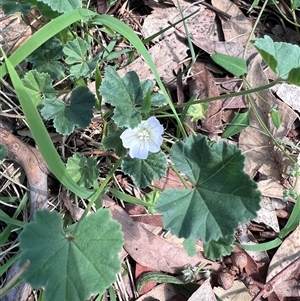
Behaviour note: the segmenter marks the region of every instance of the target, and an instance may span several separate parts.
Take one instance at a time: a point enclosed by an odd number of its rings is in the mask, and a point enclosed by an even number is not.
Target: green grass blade
[[[134,32],[131,28],[117,19],[108,15],[98,15],[93,19],[92,24],[100,25],[104,25],[118,32],[132,43],[137,50],[142,56],[150,68],[156,80],[172,111],[177,122],[180,131],[183,136],[186,137],[186,133],[182,123],[170,98],[159,76],[158,72],[154,63],[143,43],[140,39]]]
[[[5,63],[17,95],[21,104],[23,112],[25,116],[32,134],[38,147],[48,166],[52,172],[57,178],[61,183],[77,195],[83,198],[87,199],[91,197],[92,191],[85,190],[74,182],[68,173],[52,142],[48,133],[38,112],[19,77],[17,73],[14,69],[9,59],[6,58]],[[5,54],[3,53],[3,54],[5,58]]]
[[[90,17],[96,16],[94,12],[84,9],[78,9],[69,12],[58,17],[54,19],[40,29],[33,35],[12,54],[9,59],[13,67],[17,66],[20,63],[27,57],[35,50],[49,39],[54,36],[67,27],[76,22],[80,20],[87,21]],[[8,72],[7,68],[4,63],[0,68],[0,78],[4,77]]]

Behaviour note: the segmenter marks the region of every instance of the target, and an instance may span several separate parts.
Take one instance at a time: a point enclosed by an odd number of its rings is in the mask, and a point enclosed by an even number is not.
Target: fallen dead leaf
[[[268,271],[267,281],[271,280],[272,278],[280,272],[293,261],[300,257],[300,224],[283,242],[273,257],[270,263]],[[300,298],[300,289],[299,285],[300,271],[300,264],[292,270],[285,274],[280,277],[280,280],[275,283],[273,287],[274,291],[277,295],[280,301],[287,300],[284,298]]]
[[[252,300],[252,296],[249,294],[248,290],[245,286],[241,281],[234,281],[233,285],[230,289],[226,290],[220,287],[214,287],[213,292],[223,301],[248,301]]]
[[[192,69],[191,73],[193,79],[196,84],[196,89],[198,93],[197,99],[202,99],[216,96],[220,95],[218,89],[214,82],[214,79],[210,72],[208,71],[203,63],[196,62]],[[209,107],[206,112],[205,119],[201,120],[201,127],[206,131],[210,133],[219,133],[222,124],[221,117],[222,119],[222,114],[221,110],[222,106],[222,100],[217,100],[209,103]]]
[[[272,204],[272,201],[267,197],[262,197],[260,202],[261,206],[260,210],[258,211],[257,212],[257,216],[254,220],[255,222],[263,224],[271,228],[276,232],[279,234],[280,230],[276,213],[275,209]]]
[[[177,189],[181,188],[183,189],[185,188],[175,172],[170,168],[168,168],[165,177],[164,175],[161,179],[153,181],[153,185],[159,189],[163,190],[170,189]],[[189,186],[192,187],[192,185]]]
[[[231,41],[236,42],[244,46],[252,30],[252,24],[246,17],[236,4],[232,1],[226,0],[221,1],[217,0],[212,0],[212,5],[217,8],[231,15],[231,18],[229,19],[220,18],[225,39],[225,41]]]
[[[113,218],[121,223],[125,239],[124,248],[136,262],[144,266],[152,268],[156,270],[171,273],[178,273],[188,264],[194,266],[200,263],[205,263],[211,265],[211,269],[216,271],[220,268],[220,264],[205,259],[200,253],[193,257],[188,257],[186,251],[171,244],[164,239],[152,233],[144,228],[142,224],[134,222],[126,212],[119,206],[114,204],[114,203],[107,195],[103,195],[103,204],[110,208]]]
[[[157,69],[160,76],[164,83],[168,83],[174,79],[174,75],[172,74],[172,70],[176,69],[178,65],[187,55],[186,53],[188,49],[184,42],[181,42],[174,33],[168,37],[166,37],[161,41],[155,45],[148,51]],[[154,77],[147,63],[140,57],[132,63],[118,71],[118,73],[122,78],[128,71],[135,71],[138,75],[141,80],[149,79],[154,81]]]
[[[207,279],[192,295],[188,300],[189,301],[215,301],[217,300],[215,296],[210,283],[210,279]]]
[[[282,184],[275,179],[268,179],[257,182],[258,188],[263,196],[271,197],[272,198],[282,199],[283,195],[284,188]]]
[[[159,285],[158,285],[153,289],[149,292],[137,299],[135,300],[138,301],[156,301],[154,300],[168,301],[173,297],[177,295],[177,292],[171,284],[164,283]]]
[[[299,112],[300,112],[300,104],[299,100],[300,96],[300,87],[290,84],[286,83],[282,83],[278,84],[271,88],[272,91],[275,92],[278,97],[293,109]]]
[[[289,162],[283,156],[281,151],[276,148],[271,138],[270,138],[264,133],[251,109],[250,114],[250,119],[252,126],[247,128],[240,133],[239,140],[239,146],[244,152],[246,158],[245,165],[245,172],[249,174],[252,179],[258,170],[262,174],[270,178],[280,181],[282,175],[285,171]],[[287,135],[297,117],[296,113],[281,101],[275,98],[269,90],[259,91],[259,96],[255,94],[251,95],[254,104],[261,118],[270,131],[276,138],[281,139]],[[252,88],[258,87],[269,83],[261,67],[261,60],[260,56],[256,56],[250,64],[247,79]],[[277,104],[281,119],[281,123],[279,129],[276,129],[271,120],[269,114],[271,106]]]
[[[145,267],[137,263],[135,269],[135,277],[137,282],[138,280],[138,278],[144,274],[151,271],[155,271],[154,270],[148,267]],[[139,295],[143,295],[147,293],[153,289],[156,285],[158,283],[154,282],[149,282],[145,284],[144,284],[139,292]]]

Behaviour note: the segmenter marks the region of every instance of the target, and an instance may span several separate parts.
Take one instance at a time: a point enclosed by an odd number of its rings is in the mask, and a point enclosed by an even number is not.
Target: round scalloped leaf
[[[134,182],[138,188],[144,188],[148,186],[155,179],[160,179],[165,175],[166,171],[167,159],[165,155],[162,151],[155,153],[149,153],[148,157],[144,160],[142,159],[132,158],[129,156],[125,157],[122,164],[122,171],[132,177]]]
[[[268,36],[263,36],[265,38],[255,39],[253,43],[254,46],[271,69],[282,79],[292,84],[300,85],[300,50],[299,46],[288,43],[282,42],[275,42]]]
[[[69,157],[67,162],[66,167],[72,179],[82,187],[86,188],[90,188],[98,177],[99,175],[99,171],[97,168],[97,161],[92,157],[90,157],[86,158],[83,154],[79,153],[75,153],[72,157]]]
[[[240,222],[247,222],[256,216],[256,211],[259,210],[260,193],[257,189],[257,186],[243,170],[244,164],[244,157],[236,146],[227,144],[223,141],[219,143],[208,143],[207,138],[200,136],[190,136],[184,142],[180,141],[175,143],[171,150],[171,159],[176,168],[187,176],[193,187],[192,189],[171,189],[162,192],[155,209],[163,215],[164,227],[179,237],[187,238],[192,237],[201,239],[204,243],[224,237],[233,235],[235,230]]]
[[[109,210],[101,208],[95,213],[84,218],[75,228],[64,230],[62,226],[62,221],[59,214],[55,211],[41,210],[37,211],[35,215],[35,221],[26,225],[20,236],[20,246],[21,250],[20,267],[24,264],[26,260],[30,259],[30,265],[27,271],[23,274],[24,280],[34,288],[45,286],[45,299],[53,301],[69,300],[76,301],[87,300],[93,294],[102,294],[116,279],[116,274],[121,270],[121,262],[118,256],[123,244],[123,237],[120,224],[111,218]]]

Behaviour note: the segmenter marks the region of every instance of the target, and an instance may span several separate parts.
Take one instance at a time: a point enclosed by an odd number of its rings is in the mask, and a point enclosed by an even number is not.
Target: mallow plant
[[[195,254],[195,242],[200,239],[204,244],[205,257],[215,260],[232,252],[234,245],[234,234],[240,222],[248,222],[255,217],[260,207],[260,193],[255,182],[243,171],[245,158],[239,148],[224,141],[214,142],[199,134],[187,136],[181,114],[187,113],[188,107],[217,99],[191,100],[183,110],[173,104],[143,43],[131,29],[120,21],[110,16],[97,14],[86,9],[74,8],[61,8],[54,7],[61,14],[39,30],[8,58],[3,52],[4,63],[0,68],[1,78],[8,73],[34,139],[49,168],[62,185],[79,197],[89,201],[87,208],[78,222],[66,226],[59,213],[46,210],[38,210],[33,221],[24,226],[20,236],[20,267],[30,260],[29,267],[21,277],[34,288],[45,287],[45,300],[58,300],[85,300],[93,294],[102,294],[116,279],[116,275],[121,269],[121,262],[118,255],[124,242],[120,224],[112,218],[109,210],[101,207],[101,196],[105,193],[110,193],[118,199],[144,205],[151,213],[156,212],[162,214],[165,229],[189,242],[184,245],[189,255]],[[99,64],[104,57],[87,58],[90,45],[80,37],[75,37],[67,42],[52,37],[81,20],[86,26],[101,26],[109,33],[115,31],[128,40],[142,56],[153,72],[160,92],[153,93],[154,83],[149,80],[141,81],[133,70],[121,78],[114,67],[108,65],[101,74]],[[108,105],[109,111],[102,114],[107,130],[101,142],[103,149],[115,151],[117,159],[111,160],[108,175],[98,184],[99,174],[95,159],[76,153],[65,164],[57,153],[44,124],[44,120],[52,120],[57,132],[65,136],[71,134],[76,127],[83,128],[88,126],[95,110],[100,110],[103,101]],[[255,41],[254,45],[280,79],[299,84],[299,79],[295,76],[294,69],[299,67],[300,52],[298,47],[283,43],[275,43],[267,37]],[[130,178],[136,187],[142,190],[147,187],[156,192],[157,197],[144,193],[145,198],[141,200],[128,195],[112,186],[112,178],[117,169]],[[174,168],[185,188],[161,190],[152,185],[153,180],[158,180],[166,174],[167,168]],[[53,86],[53,82],[68,74],[74,81],[74,88],[67,103],[58,98],[58,93]],[[43,51],[58,67],[45,72],[38,68],[39,57]],[[25,59],[31,61],[35,69],[20,77],[14,68]],[[296,66],[282,63],[282,47],[295,51]],[[235,74],[236,59],[226,58],[225,68],[237,76],[243,76],[247,71],[246,65]],[[96,96],[90,91],[84,79],[95,78]],[[168,127],[169,122],[178,129],[178,136],[169,135]],[[267,86],[237,93],[232,96],[255,92],[267,88]],[[66,67],[60,65],[60,58],[65,58]],[[95,213],[87,216],[94,204]]]

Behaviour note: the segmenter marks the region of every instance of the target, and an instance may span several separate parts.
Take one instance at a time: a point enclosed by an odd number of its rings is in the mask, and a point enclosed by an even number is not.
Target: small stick
[[[290,273],[291,273],[296,269],[299,264],[300,266],[300,255],[299,257],[288,265],[281,271],[275,276],[271,279],[265,284],[263,289],[251,300],[254,301],[260,301],[262,296],[263,297],[266,298],[267,296],[271,294],[274,289],[274,285],[280,280],[282,281],[286,279]]]

